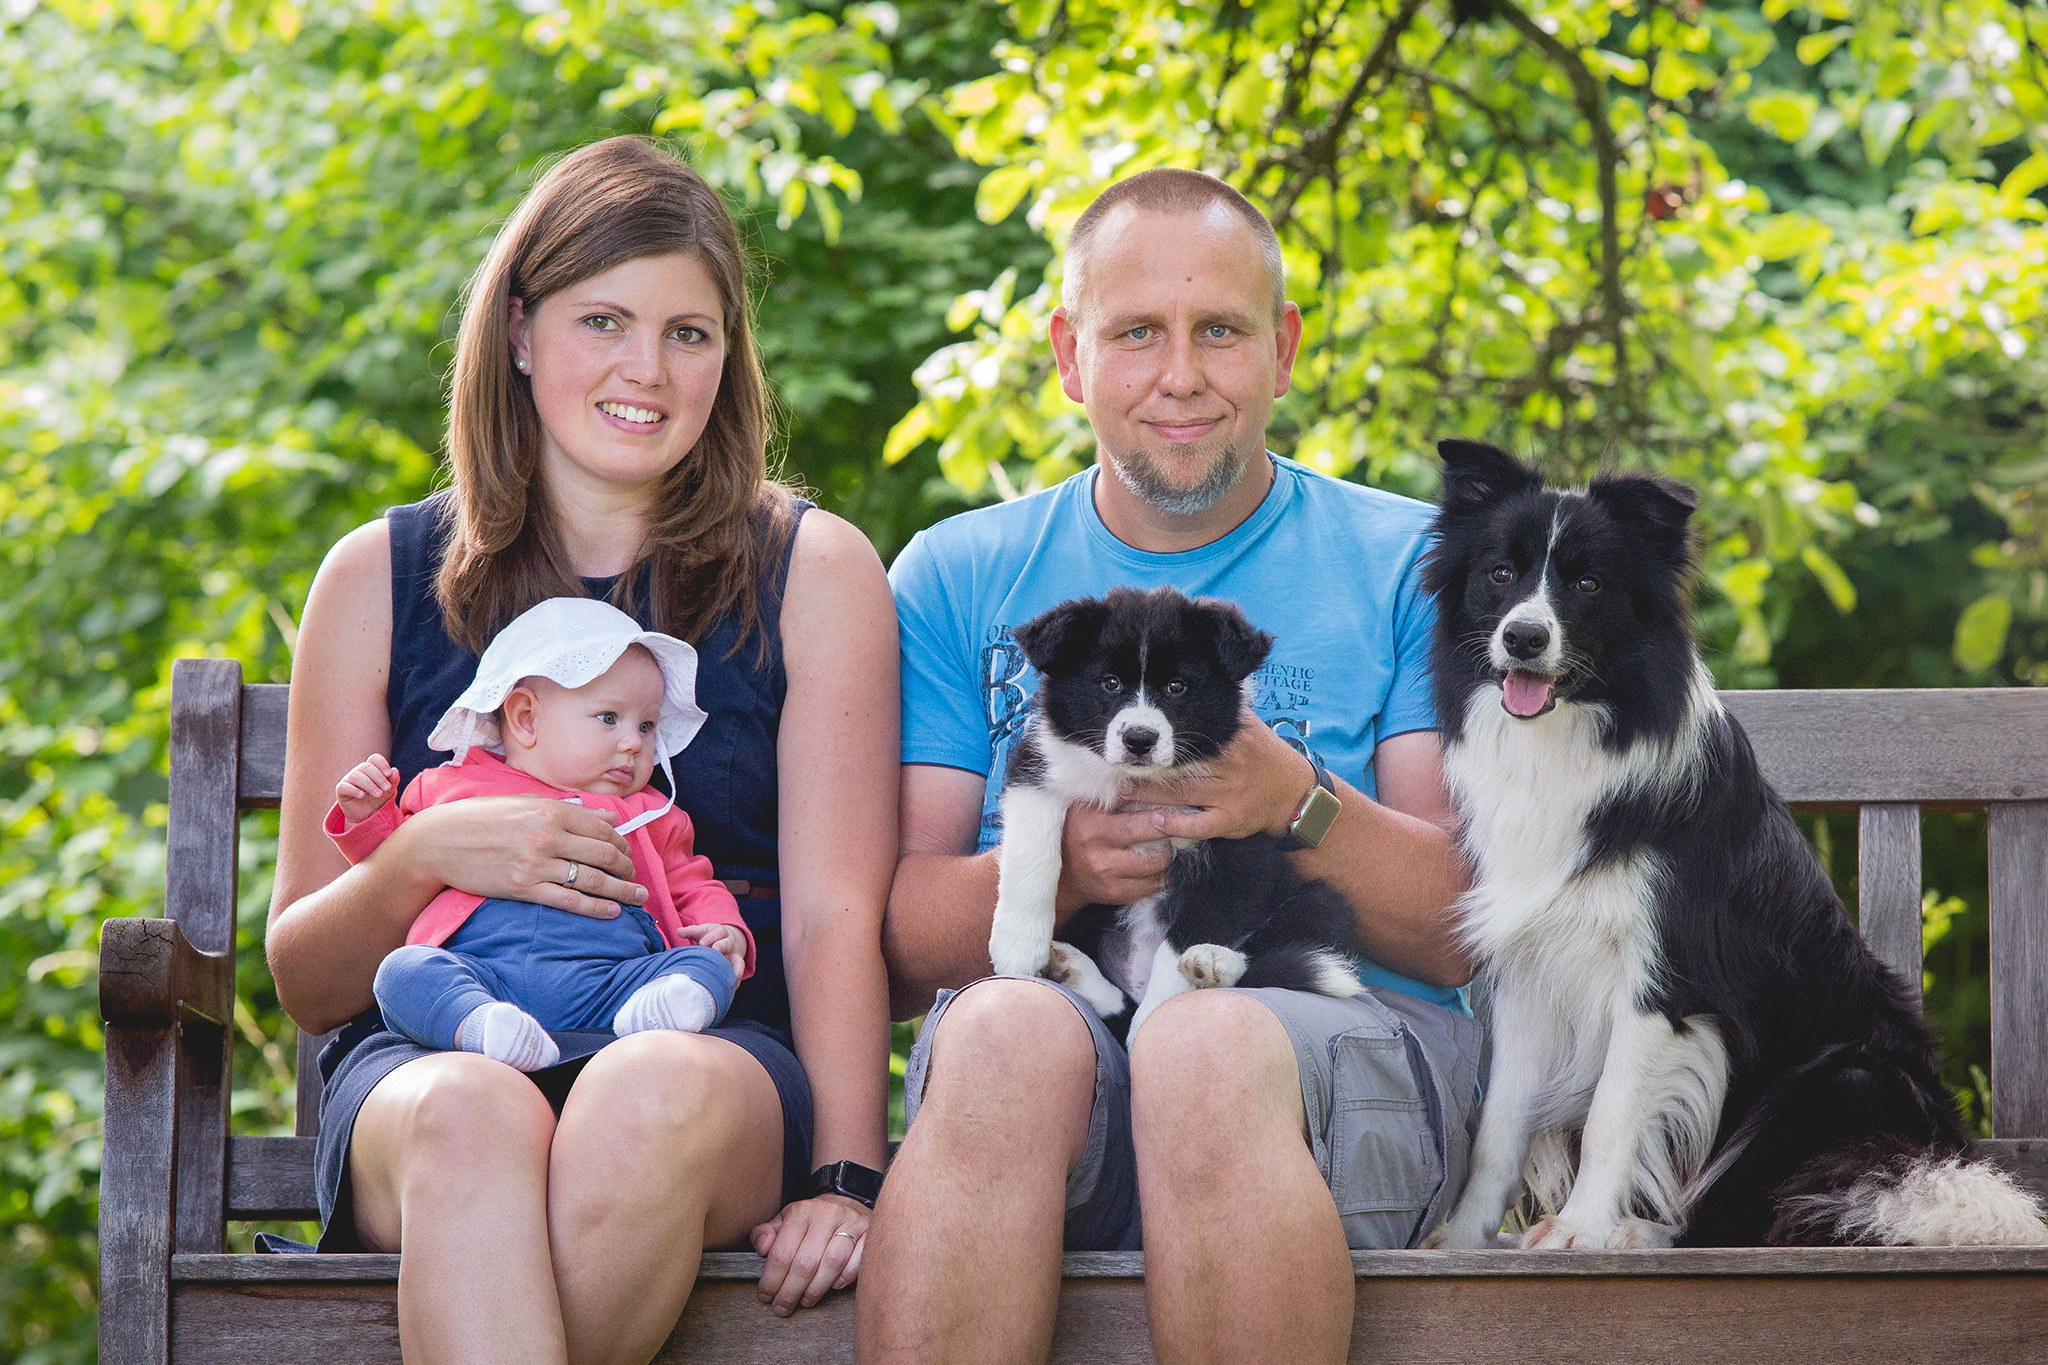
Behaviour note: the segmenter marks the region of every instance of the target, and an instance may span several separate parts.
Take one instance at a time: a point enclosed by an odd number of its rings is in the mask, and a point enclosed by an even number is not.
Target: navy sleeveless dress
[[[757,973],[741,984],[727,1019],[707,1032],[745,1048],[768,1071],[782,1104],[785,1202],[808,1194],[813,1107],[809,1087],[794,1052],[782,955],[777,863],[777,737],[786,681],[776,627],[789,560],[788,548],[764,569],[760,600],[769,646],[765,663],[755,639],[735,650],[740,622],[730,614],[697,642],[696,700],[708,719],[688,747],[672,758],[678,801],[695,828],[695,850],[712,861],[717,877],[754,891],[737,901],[757,944]],[[478,656],[446,635],[432,583],[451,525],[452,495],[443,493],[386,513],[392,557],[393,633],[387,703],[392,729],[392,761],[403,783],[449,757],[425,746],[431,729],[474,677]],[[323,1106],[316,1148],[316,1188],[323,1226],[320,1251],[359,1251],[346,1173],[348,1145],[356,1115],[373,1087],[399,1065],[429,1052],[385,1028],[374,1007],[344,1027],[322,1052]],[[614,1036],[608,1030],[554,1034],[564,1061],[531,1077],[558,1111],[583,1063]],[[629,612],[644,625],[649,621],[643,579]],[[617,580],[585,579],[590,595],[606,598]],[[797,502],[798,519],[810,504]]]

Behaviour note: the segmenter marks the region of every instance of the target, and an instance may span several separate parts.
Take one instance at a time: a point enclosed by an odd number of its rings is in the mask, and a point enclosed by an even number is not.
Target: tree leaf
[[[2013,618],[2013,607],[2009,598],[2000,593],[1991,593],[1979,598],[1964,609],[1956,625],[1952,653],[1958,666],[1969,672],[1978,673],[1994,668],[2002,659]]]

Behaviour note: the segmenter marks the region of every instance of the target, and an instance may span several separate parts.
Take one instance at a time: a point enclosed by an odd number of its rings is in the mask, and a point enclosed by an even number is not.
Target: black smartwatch
[[[836,1194],[852,1199],[872,1209],[883,1184],[883,1173],[851,1161],[843,1160],[821,1167],[812,1174],[811,1197]]]

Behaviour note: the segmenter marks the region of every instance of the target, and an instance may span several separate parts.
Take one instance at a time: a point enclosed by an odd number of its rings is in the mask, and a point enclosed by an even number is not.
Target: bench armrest
[[[202,1020],[225,1028],[232,1020],[234,989],[231,956],[205,953],[192,946],[175,920],[163,918],[118,918],[107,920],[102,929],[99,975],[100,1015],[108,1024],[135,1029],[163,1029],[180,1020]]]

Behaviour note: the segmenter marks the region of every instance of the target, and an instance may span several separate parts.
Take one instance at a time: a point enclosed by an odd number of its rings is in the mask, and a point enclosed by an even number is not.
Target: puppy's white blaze
[[[1365,987],[1355,974],[1351,960],[1334,950],[1317,950],[1312,953],[1311,989],[1318,993],[1338,998],[1349,998],[1365,991]]]
[[[1874,1241],[1886,1245],[1949,1246],[2048,1246],[2048,1231],[2040,1204],[2003,1172],[1977,1161],[1929,1156],[1916,1161],[1896,1182],[1878,1174],[1864,1178],[1838,1194],[1804,1197],[1796,1202],[1827,1216],[1836,1234],[1845,1241]]]
[[[1091,804],[1107,809],[1116,804],[1123,773],[1101,754],[1086,746],[1057,737],[1040,723],[1034,721],[1022,742],[1034,744],[1045,765],[1044,776],[1032,789],[1061,801],[1062,806],[1081,803]],[[1005,843],[1010,839],[1005,823]]]
[[[1173,725],[1161,710],[1150,704],[1142,687],[1133,701],[1112,718],[1105,737],[1105,757],[1109,762],[1141,767],[1171,767],[1175,756]],[[1157,735],[1156,743],[1143,757],[1133,757],[1125,747],[1124,734],[1132,728],[1152,729]]]

